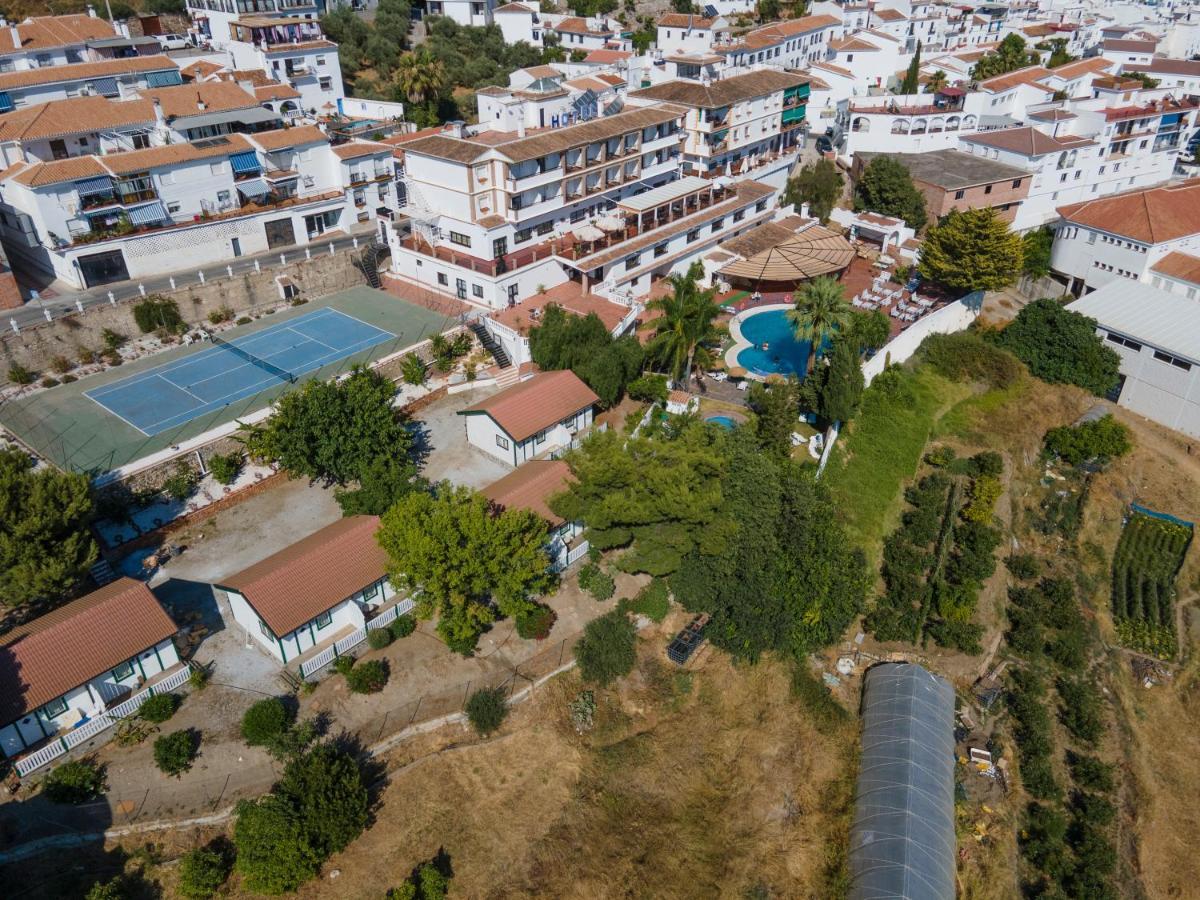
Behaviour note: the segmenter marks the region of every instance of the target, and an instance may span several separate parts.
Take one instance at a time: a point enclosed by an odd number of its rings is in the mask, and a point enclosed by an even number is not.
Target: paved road
[[[202,270],[204,281],[227,277],[231,271],[235,275],[253,271],[257,262],[261,269],[280,268],[304,259],[306,251],[313,255],[320,253],[329,254],[331,246],[335,252],[353,248],[356,241],[359,247],[372,236],[374,225],[347,235],[341,232],[314,240],[310,244],[231,259],[222,264],[210,264],[199,269],[190,269],[141,279],[125,281],[83,291],[64,291],[54,285],[49,290],[55,295],[26,303],[21,309],[0,313],[0,326],[10,329],[31,326],[47,320],[47,311],[54,320],[99,304],[114,303],[140,296],[143,288],[147,294],[200,283]]]

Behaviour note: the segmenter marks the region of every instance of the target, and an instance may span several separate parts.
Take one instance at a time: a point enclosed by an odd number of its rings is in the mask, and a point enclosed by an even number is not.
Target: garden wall
[[[862,367],[865,381],[868,385],[886,366],[905,362],[912,356],[927,336],[934,334],[947,334],[965,330],[978,316],[982,306],[983,292],[974,292],[918,320],[884,346]]]

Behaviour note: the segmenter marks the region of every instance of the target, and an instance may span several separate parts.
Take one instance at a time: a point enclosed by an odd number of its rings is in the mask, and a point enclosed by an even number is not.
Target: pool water
[[[738,364],[751,372],[765,376],[773,374],[803,378],[811,350],[810,342],[797,340],[787,316],[788,310],[779,309],[756,313],[741,321],[741,336],[752,345],[740,351],[737,357]],[[767,350],[760,349],[765,342]]]
[[[715,424],[727,429],[733,429],[737,424],[734,419],[728,416],[720,415],[714,415],[706,418],[706,422],[713,424]]]

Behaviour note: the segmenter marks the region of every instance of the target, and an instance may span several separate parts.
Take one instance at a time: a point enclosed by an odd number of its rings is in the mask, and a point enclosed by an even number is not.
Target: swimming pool
[[[723,415],[714,415],[706,418],[707,423],[715,424],[727,429],[731,430],[738,424],[732,417]]]
[[[793,375],[799,378],[804,377],[811,348],[810,342],[798,340],[788,319],[788,309],[773,309],[754,313],[741,320],[740,327],[742,338],[751,345],[743,349],[737,354],[737,364],[751,372],[761,376],[780,374],[786,377]]]

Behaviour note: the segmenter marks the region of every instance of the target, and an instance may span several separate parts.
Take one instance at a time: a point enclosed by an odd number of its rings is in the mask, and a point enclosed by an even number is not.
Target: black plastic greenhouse
[[[862,706],[862,751],[850,845],[851,900],[955,900],[954,765],[954,689],[947,681],[912,663],[884,663],[871,668],[866,674]]]

